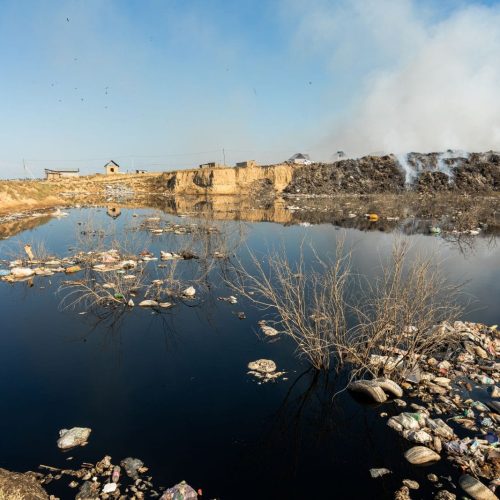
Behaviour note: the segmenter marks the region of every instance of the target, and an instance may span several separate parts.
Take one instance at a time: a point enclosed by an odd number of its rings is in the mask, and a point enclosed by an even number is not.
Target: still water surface
[[[156,485],[171,486],[183,479],[204,492],[203,498],[241,499],[302,498],[391,498],[403,478],[416,479],[422,486],[414,498],[427,498],[430,492],[425,476],[430,472],[456,477],[456,472],[443,463],[427,468],[416,468],[406,463],[401,455],[408,446],[379,417],[380,412],[400,413],[391,403],[379,408],[361,405],[345,392],[331,400],[344,381],[329,374],[318,375],[294,355],[294,345],[283,336],[271,342],[258,335],[257,322],[264,314],[243,301],[233,305],[215,299],[232,293],[225,288],[217,266],[209,276],[209,290],[193,304],[179,304],[161,315],[137,307],[118,318],[99,318],[80,309],[61,311],[57,284],[67,276],[36,278],[33,285],[0,283],[0,389],[2,410],[0,414],[0,466],[12,470],[35,470],[40,463],[66,468],[112,455],[114,463],[128,456],[140,458],[148,467]],[[464,254],[458,247],[439,238],[417,235],[411,237],[415,250],[436,248],[448,275],[466,283],[466,291],[475,301],[464,319],[492,324],[500,322],[500,251],[494,240],[477,237],[472,249]],[[50,222],[0,242],[0,258],[10,259],[25,242],[44,242],[48,251],[62,257],[70,255],[82,221],[93,220],[119,237],[145,216],[156,213],[151,210],[124,211],[116,220],[108,217],[103,209],[74,209],[67,218]],[[329,223],[307,227],[262,223],[244,224],[245,242],[235,251],[244,258],[247,247],[258,253],[279,242],[294,259],[305,236],[321,255],[333,253],[340,231]],[[373,277],[381,258],[389,253],[396,234],[346,230],[347,245],[354,248],[353,264],[356,271]],[[246,374],[247,362],[261,358],[273,359],[287,374],[287,380],[260,385]],[[63,453],[56,446],[59,428],[88,426],[93,429],[88,446]],[[157,255],[169,245],[167,237],[140,233],[141,245]],[[64,498],[72,497],[63,480],[46,488]],[[394,474],[373,480],[367,469],[387,466]],[[182,261],[178,265],[197,266],[196,261]],[[238,320],[237,311],[245,311],[246,320]],[[186,219],[168,216],[169,220],[186,223]]]

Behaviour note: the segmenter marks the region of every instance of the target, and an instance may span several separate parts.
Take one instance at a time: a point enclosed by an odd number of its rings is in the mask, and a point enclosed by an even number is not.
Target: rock
[[[172,303],[170,302],[160,302],[159,305],[159,307],[164,308],[168,308],[172,307]]]
[[[90,428],[75,427],[69,430],[65,429],[60,430],[59,433],[60,437],[57,442],[57,446],[61,449],[69,449],[78,446],[82,446],[86,444],[88,440],[91,430]]]
[[[436,452],[439,453],[441,452],[442,448],[442,443],[441,439],[437,436],[434,436],[433,439],[433,446]]]
[[[129,457],[121,461],[120,465],[125,469],[126,474],[134,480],[138,479],[138,475],[140,471],[144,466],[144,464],[141,460]]]
[[[492,398],[500,398],[500,389],[498,386],[494,385],[489,388],[488,389]]]
[[[474,345],[474,351],[476,355],[477,356],[483,359],[488,359],[489,356],[488,355],[486,351],[482,348],[480,346]]]
[[[373,380],[374,384],[375,383],[384,390],[384,392],[388,393],[392,396],[400,399],[403,395],[403,390],[398,384],[387,378],[378,378]]]
[[[498,500],[498,498],[491,490],[478,480],[469,474],[465,474],[460,477],[459,482],[460,487],[474,500]]]
[[[166,490],[165,491],[160,499],[161,500],[195,500],[199,497],[195,490],[184,481],[183,481],[173,487]]]
[[[98,483],[89,481],[85,481],[79,491],[75,498],[77,500],[98,500],[99,498]]]
[[[402,486],[400,489],[395,492],[394,499],[397,500],[411,500],[411,498],[409,492],[409,488],[406,486]]]
[[[275,336],[279,334],[278,330],[270,326],[266,325],[262,325],[261,328],[262,333],[267,336]]]
[[[456,500],[456,495],[446,490],[439,490],[434,497],[435,500]]]
[[[414,465],[418,465],[430,463],[434,462],[439,461],[441,457],[435,452],[429,448],[422,446],[416,446],[406,451],[404,455],[407,461]]]
[[[440,386],[447,388],[449,388],[451,381],[449,378],[443,377],[435,377],[433,380],[434,383]]]
[[[406,407],[407,405],[407,404],[404,400],[398,399],[394,399],[393,402],[399,407]]]
[[[449,387],[447,388],[431,382],[426,382],[425,384],[431,393],[435,394],[444,395],[448,393]]]
[[[156,301],[152,300],[144,300],[139,303],[140,308],[141,307],[158,307],[159,305],[160,304]]]
[[[187,297],[194,297],[196,293],[195,287],[191,286],[182,291],[182,295],[183,295]]]
[[[365,380],[361,380],[352,382],[347,386],[350,391],[358,393],[368,397],[373,401],[378,403],[382,403],[386,401],[387,397],[382,388],[378,386],[378,384],[373,381]]]
[[[275,362],[271,360],[264,359],[261,359],[248,363],[248,369],[262,373],[270,373],[276,371],[277,368]]]
[[[403,481],[403,485],[406,486],[410,489],[416,490],[419,489],[419,485],[420,486],[418,482],[413,480],[406,479],[404,480]]]
[[[438,476],[435,474],[432,473],[427,475],[427,479],[431,482],[437,482],[438,480]]]
[[[446,361],[441,361],[441,362],[437,364],[437,368],[442,371],[448,371],[451,367],[451,363],[445,360]]]
[[[373,468],[369,471],[372,478],[378,478],[388,474],[390,474],[393,472],[386,468]]]
[[[134,307],[135,305],[134,301],[131,299],[129,299],[127,303],[128,306],[130,307]]]
[[[35,477],[29,473],[19,473],[13,472],[0,468],[0,498],[8,500],[48,500],[49,496],[39,483],[37,481]]]

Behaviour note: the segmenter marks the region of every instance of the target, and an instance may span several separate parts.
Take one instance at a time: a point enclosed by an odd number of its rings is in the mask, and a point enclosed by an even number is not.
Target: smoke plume
[[[357,80],[350,83],[357,96],[345,105],[341,117],[332,116],[333,130],[317,149],[324,156],[343,149],[349,156],[374,152],[443,151],[450,149],[481,151],[500,148],[500,5],[467,5],[445,10],[446,2],[439,4],[441,11],[433,10],[431,3],[414,0],[356,0],[318,4],[311,10],[298,1],[293,4],[302,14],[298,40],[328,58],[335,83],[355,74]],[[338,108],[339,95],[332,92],[330,104]]]

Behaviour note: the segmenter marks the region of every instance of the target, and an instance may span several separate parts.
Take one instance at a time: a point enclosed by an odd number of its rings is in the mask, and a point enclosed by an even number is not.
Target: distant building
[[[121,208],[115,205],[109,205],[107,208],[107,215],[115,219],[121,215]]]
[[[305,165],[309,165],[312,163],[308,154],[298,153],[294,155],[288,160],[287,159],[287,163],[300,164]]]
[[[225,165],[214,162],[209,162],[207,163],[201,164],[200,163],[199,168],[224,168],[227,166]]]
[[[120,167],[117,163],[112,160],[111,160],[104,166],[106,173],[106,175],[111,175],[119,173],[120,169]]]
[[[239,168],[253,167],[257,166],[257,164],[255,160],[246,160],[248,161],[238,162],[237,162],[235,166]]]
[[[136,169],[135,173],[138,174],[145,174],[146,172],[146,170],[144,170]]]
[[[61,170],[45,169],[45,179],[50,181],[53,180],[59,180],[62,178],[66,178],[79,177],[79,169],[67,170]]]

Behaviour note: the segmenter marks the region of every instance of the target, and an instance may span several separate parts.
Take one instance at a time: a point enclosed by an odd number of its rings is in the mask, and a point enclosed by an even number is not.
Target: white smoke
[[[351,155],[360,155],[376,150],[398,153],[413,151],[427,152],[454,149],[481,151],[500,148],[500,5],[465,5],[445,13],[430,10],[430,3],[419,0],[352,0],[317,4],[312,10],[297,0],[293,4],[302,14],[299,42],[307,42],[316,51],[322,51],[329,60],[336,80],[341,80],[348,75],[358,74],[361,85],[353,102],[345,108],[341,119],[332,116],[333,131],[318,148],[318,154],[325,155],[341,148]],[[338,102],[331,102],[332,107],[338,108]],[[331,100],[338,96],[332,93]]]

